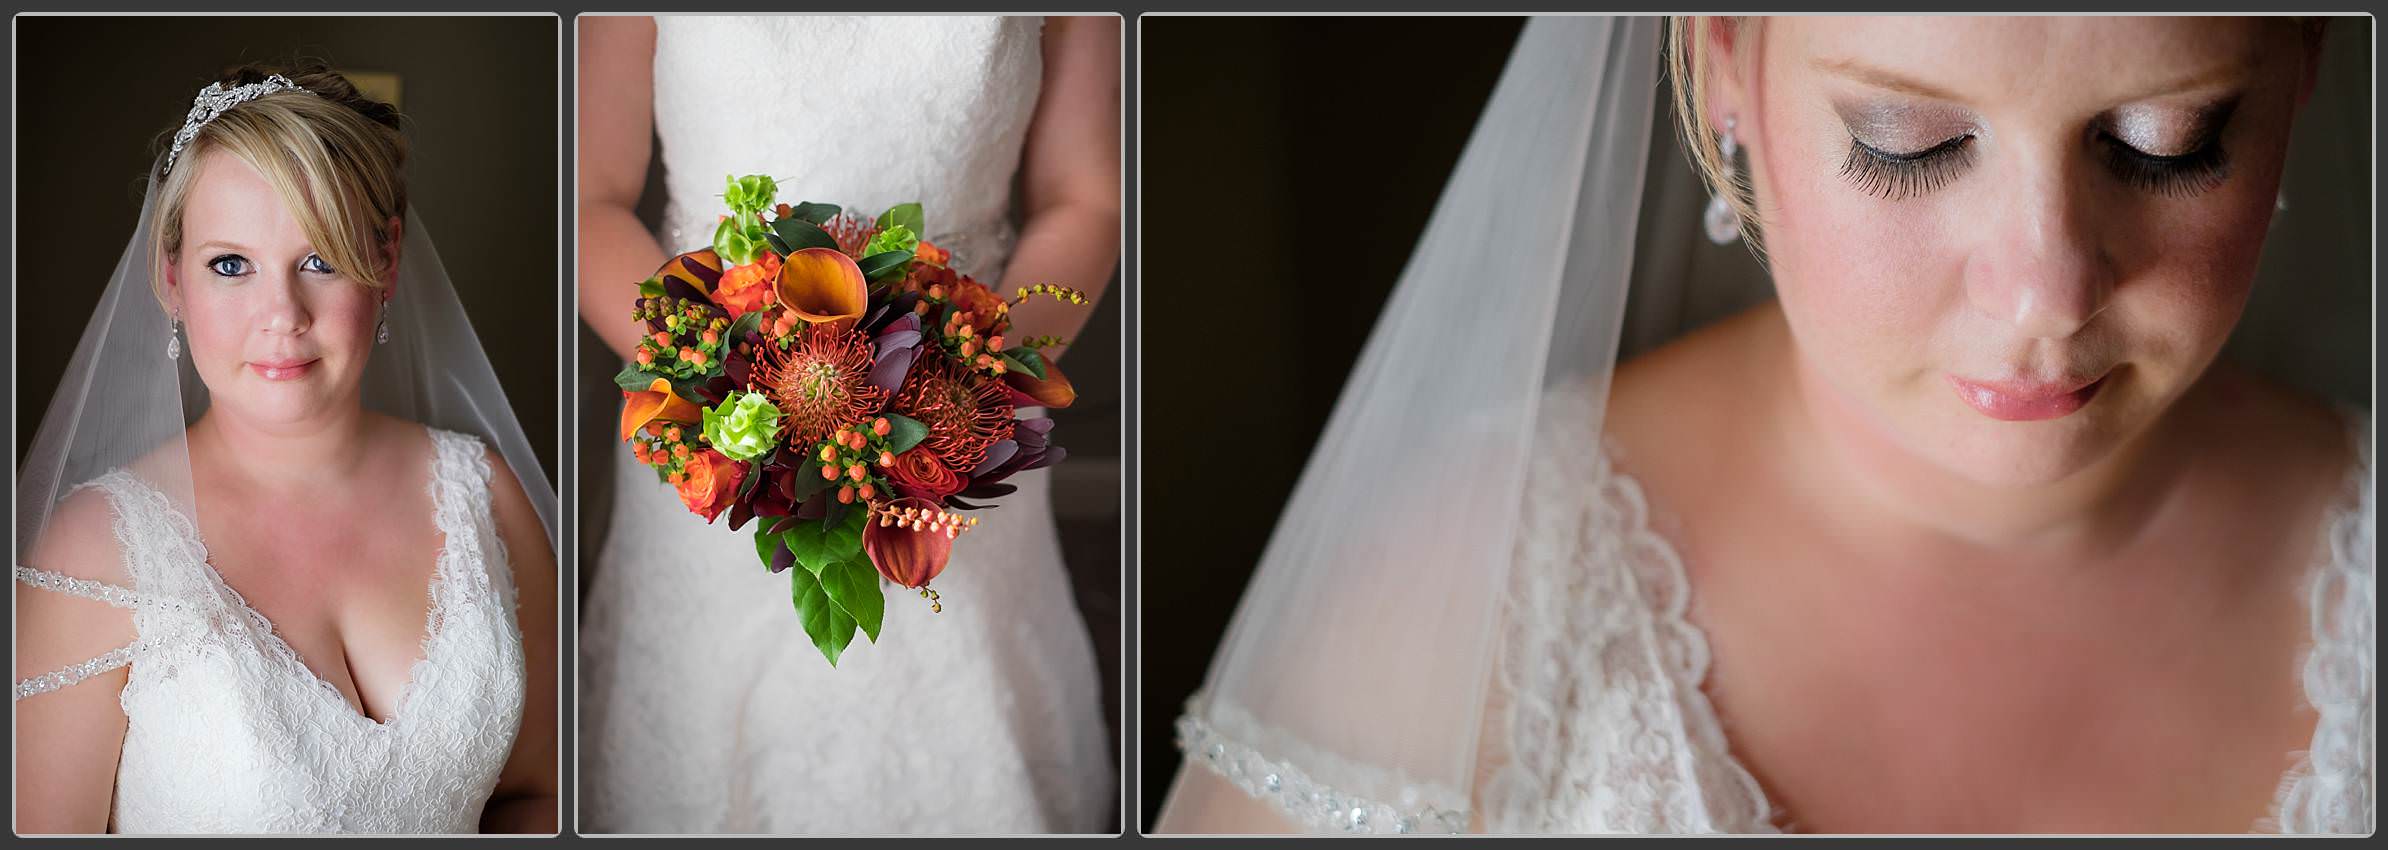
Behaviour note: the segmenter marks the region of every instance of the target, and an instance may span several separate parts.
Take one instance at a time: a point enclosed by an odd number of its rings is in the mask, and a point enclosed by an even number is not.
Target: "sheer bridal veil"
[[[150,256],[151,217],[160,169],[153,166],[139,221],[100,297],[19,468],[16,495],[16,564],[58,570],[35,561],[46,532],[75,488],[122,468],[146,482],[194,530],[204,506],[194,493],[183,430],[208,408],[207,394],[188,358],[167,355],[175,335],[151,285],[157,269]],[[405,218],[397,281],[387,311],[388,342],[374,346],[362,382],[365,407],[380,413],[478,437],[503,457],[535,508],[554,547],[560,519],[556,493],[538,463],[421,220],[410,206]],[[115,574],[78,577],[129,585],[127,575]],[[546,334],[553,329],[539,326],[521,332]],[[513,274],[494,274],[493,280],[512,280]]]
[[[1602,399],[1617,353],[1656,100],[1660,18],[1559,17],[1529,22],[1296,487],[1208,674],[1178,729],[1189,762],[1205,762],[1247,793],[1284,804],[1307,828],[1363,832],[1453,832],[1467,830],[1478,726],[1496,650],[1512,542],[1542,396],[1549,388],[1584,382]],[[1598,451],[1598,410],[1582,427],[1581,451]]]

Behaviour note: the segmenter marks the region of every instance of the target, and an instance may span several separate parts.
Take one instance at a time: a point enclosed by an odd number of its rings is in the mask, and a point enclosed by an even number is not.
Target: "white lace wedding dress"
[[[689,514],[668,486],[614,445],[617,482],[609,529],[581,621],[581,829],[586,832],[699,833],[1090,832],[1108,828],[1117,770],[1109,752],[1093,651],[1064,570],[1043,469],[1013,476],[1018,487],[961,540],[937,583],[945,610],[932,616],[927,601],[891,591],[879,644],[855,643],[833,669],[801,631],[786,578],[759,565],[750,536]],[[928,235],[974,275],[1000,274],[1012,246],[1011,185],[1041,80],[1040,26],[1036,18],[688,18],[657,19],[655,115],[670,196],[662,242],[668,250],[703,245],[714,229],[725,174],[766,173],[778,179],[783,201],[835,202],[866,213],[911,200],[925,205]]]
[[[119,833],[354,833],[417,834],[474,832],[516,737],[524,706],[525,666],[511,569],[491,515],[490,469],[481,442],[470,436],[432,429],[435,451],[428,493],[443,541],[434,570],[423,650],[388,724],[358,713],[335,686],[317,676],[215,570],[188,516],[171,508],[164,493],[122,468],[82,486],[106,498],[130,587],[18,565],[14,575],[30,589],[71,594],[131,610],[136,643],[93,660],[17,683],[15,699],[30,699],[130,663],[119,701],[128,720],[115,785],[110,828]]]
[[[1507,634],[1495,683],[1498,739],[1483,744],[1498,756],[1475,796],[1476,813],[1421,807],[1414,800],[1454,799],[1452,790],[1408,787],[1412,800],[1371,799],[1309,779],[1322,756],[1256,718],[1234,714],[1209,724],[1187,714],[1177,722],[1181,748],[1194,759],[1306,829],[1335,832],[1480,831],[1515,834],[1772,833],[1777,814],[1750,773],[1733,756],[1702,686],[1709,664],[1705,637],[1685,616],[1690,602],[1683,566],[1671,543],[1653,530],[1640,484],[1614,468],[1606,452],[1541,451],[1530,475],[1507,605]],[[2350,426],[2360,458],[2321,533],[2327,536],[2308,585],[2314,632],[2302,675],[2306,696],[2319,718],[2311,746],[2282,782],[2270,817],[2250,829],[2291,833],[2367,834],[2374,827],[2373,758],[2376,510],[2369,416]],[[1548,395],[1542,421],[1548,446],[1569,445],[1573,437],[1548,431],[1592,420],[1593,407],[1581,392]]]

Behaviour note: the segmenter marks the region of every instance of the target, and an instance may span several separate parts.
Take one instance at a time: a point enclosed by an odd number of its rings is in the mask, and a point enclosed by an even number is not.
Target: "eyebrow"
[[[1966,98],[1925,82],[1863,64],[1851,59],[1819,58],[1810,62],[1813,69],[1876,87],[1923,97],[1961,103],[1968,102]],[[2141,92],[2121,99],[2126,102],[2160,95],[2193,90],[2245,78],[2254,63],[2252,56],[2229,62],[2162,84],[2148,87]]]
[[[249,250],[246,246],[219,240],[210,240],[196,246],[191,249],[193,253],[201,253],[212,249],[216,249],[237,252],[245,252]]]

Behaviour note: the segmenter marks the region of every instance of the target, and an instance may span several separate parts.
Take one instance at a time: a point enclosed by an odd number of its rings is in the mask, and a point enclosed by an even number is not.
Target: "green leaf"
[[[1020,346],[1002,352],[1000,356],[1008,361],[1007,368],[1025,372],[1041,381],[1046,379],[1045,359],[1038,350],[1024,346]]]
[[[842,209],[837,205],[820,203],[806,202],[794,206],[789,217],[816,225],[824,224],[838,215]]]
[[[821,463],[816,456],[807,458],[797,471],[793,491],[793,497],[796,503],[800,504],[831,484],[820,476]]]
[[[876,571],[864,555],[837,562],[821,572],[819,581],[830,600],[855,621],[871,642],[875,643],[881,627],[885,602]]]
[[[654,379],[658,376],[645,371],[640,367],[634,364],[626,367],[614,377],[618,387],[626,391],[647,391]]]
[[[858,626],[854,618],[830,600],[819,578],[809,572],[790,570],[792,598],[801,626],[833,668],[850,642]]]
[[[877,228],[884,229],[899,225],[907,228],[914,234],[926,233],[923,223],[923,208],[918,202],[895,205],[883,212],[876,222]]]
[[[882,416],[889,421],[891,428],[885,438],[889,445],[890,454],[900,454],[916,445],[924,439],[927,433],[926,425],[909,417],[893,413],[886,413]]]
[[[638,292],[641,297],[656,297],[666,294],[662,279],[658,276],[649,278],[639,284]]]
[[[746,473],[740,485],[738,498],[742,501],[749,501],[765,476],[764,471],[765,464],[760,462],[748,464]],[[710,416],[711,410],[705,411]]]
[[[757,554],[763,565],[768,569],[776,553],[782,546],[782,535],[758,529],[754,537]]]
[[[879,279],[885,277],[891,277],[902,272],[906,264],[914,258],[914,251],[910,250],[890,251],[869,255],[856,262],[866,279]]]
[[[789,253],[808,248],[827,248],[833,250],[838,248],[836,241],[818,225],[796,218],[779,218],[772,223],[772,229],[790,249]]]
[[[763,310],[753,310],[744,314],[732,324],[729,335],[723,339],[730,341],[742,340],[748,333],[759,329],[763,318]]]
[[[834,515],[818,522],[805,522],[786,532],[783,538],[799,564],[815,575],[838,561],[862,555],[861,540],[866,513],[861,511],[848,511],[841,515]]]

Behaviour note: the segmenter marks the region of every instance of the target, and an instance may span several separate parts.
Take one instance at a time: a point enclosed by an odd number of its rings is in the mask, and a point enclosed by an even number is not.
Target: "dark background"
[[[1068,451],[1068,458],[1050,469],[1050,494],[1059,538],[1075,598],[1097,658],[1108,739],[1117,741],[1122,719],[1121,690],[1122,481],[1122,320],[1120,282],[1116,268],[1102,299],[1092,304],[1089,321],[1061,352],[1060,364],[1078,394],[1071,407],[1046,412],[1055,422],[1053,440]],[[622,395],[612,378],[624,365],[584,323],[580,323],[575,382],[580,386],[577,459],[579,587],[585,601],[611,517],[616,458],[609,452],[624,451],[617,429]],[[636,213],[651,232],[659,232],[667,193],[659,138]],[[702,247],[663,245],[667,253]],[[662,486],[649,479],[628,486]]]
[[[194,95],[222,71],[249,62],[287,63],[301,57],[323,60],[337,71],[396,73],[409,148],[407,172],[409,202],[428,231],[548,481],[556,481],[560,399],[557,326],[560,272],[551,262],[558,237],[559,19],[541,15],[518,17],[17,17],[17,209],[17,452],[24,453],[87,320],[138,219],[147,169],[188,112]],[[70,271],[26,276],[34,268]]]
[[[1524,23],[1518,18],[1269,18],[1163,17],[1142,20],[1142,336],[1142,536],[1140,548],[1141,819],[1148,829],[1180,766],[1173,722],[1201,681],[1288,495]],[[2332,22],[2322,79],[2295,132],[2285,185],[2291,209],[2275,219],[2245,326],[2292,327],[2269,317],[2288,312],[2303,319],[2297,334],[2239,334],[2227,351],[2275,377],[2368,408],[2372,394],[2370,248],[2370,20],[2342,17]],[[1699,324],[1772,296],[1765,274],[1743,246],[1711,246],[1696,234],[1706,193],[1680,150],[1662,77],[1635,258],[1635,278],[1705,280],[1706,294],[1674,305],[1629,304],[1625,355],[1662,339],[1656,329]]]

